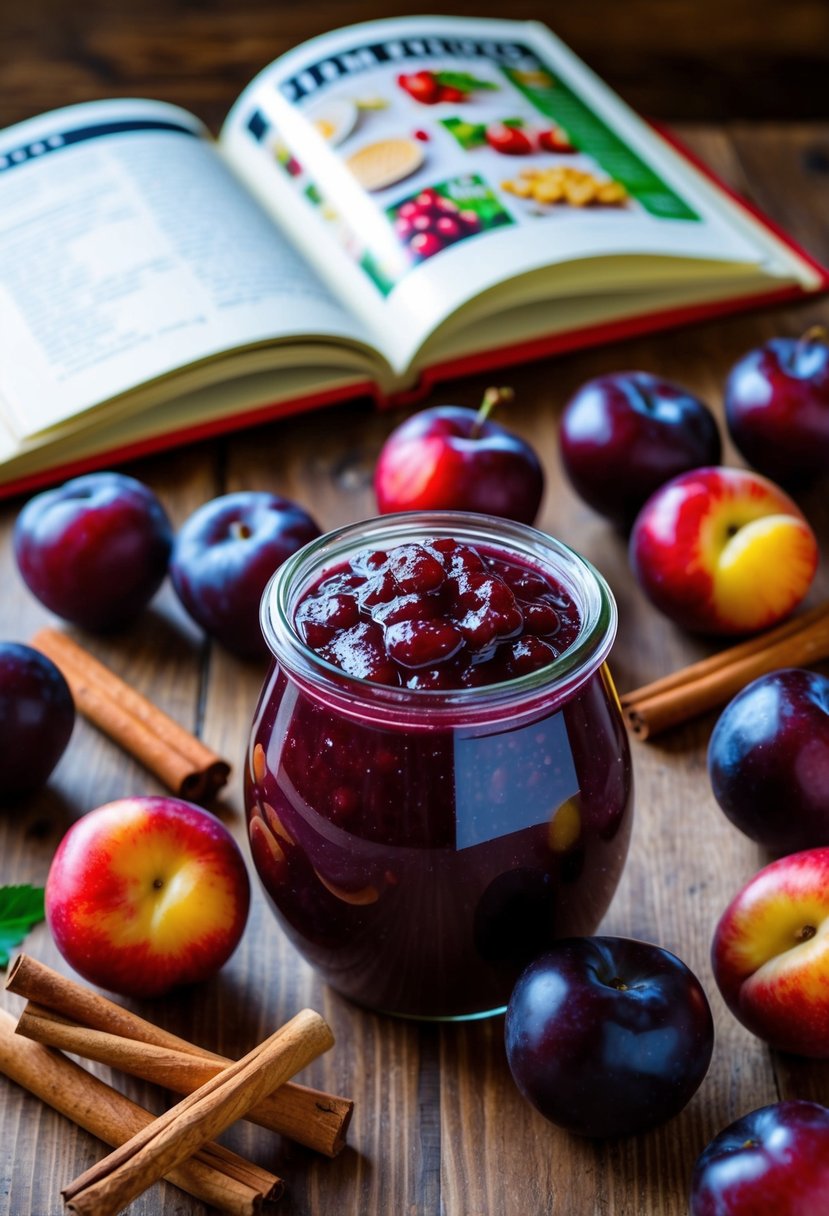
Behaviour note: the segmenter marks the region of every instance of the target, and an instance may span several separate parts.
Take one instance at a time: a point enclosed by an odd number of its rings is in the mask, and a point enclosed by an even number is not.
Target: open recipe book
[[[240,95],[215,141],[196,118],[179,108],[147,100],[100,101],[70,107],[26,121],[0,134],[0,493],[31,487],[74,471],[293,410],[369,393],[379,401],[398,401],[440,378],[826,288],[826,273],[635,115],[546,29],[534,23],[422,16],[372,22],[313,39],[268,66]]]

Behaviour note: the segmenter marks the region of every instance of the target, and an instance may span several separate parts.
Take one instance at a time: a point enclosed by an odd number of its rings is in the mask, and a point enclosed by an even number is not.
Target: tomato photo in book
[[[573,154],[577,152],[566,131],[559,125],[546,122],[538,124],[521,117],[511,117],[489,122],[481,122],[455,117],[439,120],[465,150],[488,146],[504,155],[523,156],[538,152]]]
[[[401,73],[397,78],[397,84],[412,100],[425,105],[433,105],[443,102],[468,102],[474,100],[476,94],[483,90],[495,90],[499,87],[490,80],[483,80],[466,72],[423,69],[414,73]]]
[[[306,198],[317,204],[343,249],[385,296],[414,268],[466,238],[508,224],[521,224],[555,216],[586,221],[608,208],[697,224],[701,217],[610,129],[582,99],[543,66],[528,48],[517,47],[520,60],[537,66],[511,69],[493,50],[452,69],[445,64],[395,76],[393,65],[368,69],[321,88],[300,110],[312,121],[313,133],[298,126],[293,140],[287,139],[264,109],[258,119],[276,146],[276,158]],[[452,197],[449,185],[464,178],[475,183],[486,196],[485,207],[466,206],[463,220],[435,194]],[[377,206],[364,209],[371,222],[348,222],[341,213],[349,185],[338,170],[344,168]],[[326,151],[337,151],[337,163],[317,151],[313,168],[303,168],[314,134],[322,135]],[[436,173],[454,168],[455,176],[441,186],[435,184]],[[410,110],[426,107],[430,114],[417,113],[417,127],[411,125]],[[406,255],[401,257],[393,236],[401,239]],[[373,100],[367,105],[362,89],[368,89]],[[532,158],[511,171],[507,165]]]

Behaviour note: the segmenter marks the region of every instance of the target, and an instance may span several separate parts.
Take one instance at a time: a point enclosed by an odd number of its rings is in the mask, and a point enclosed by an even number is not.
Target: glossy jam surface
[[[499,683],[547,666],[573,642],[579,630],[579,616],[571,597],[549,576],[507,554],[462,543],[453,538],[437,538],[421,544],[409,543],[386,550],[368,549],[322,577],[301,600],[296,613],[296,627],[309,648],[350,675],[383,684],[415,689],[458,689]]]
[[[514,713],[488,710],[482,719],[456,708],[434,714],[445,688],[460,688],[480,706],[517,660],[516,645],[539,641],[553,652],[572,643],[581,626],[575,599],[555,576],[494,544],[474,550],[453,540],[442,549],[426,541],[419,545],[377,548],[311,577],[294,618],[309,647],[348,673],[413,691],[414,717],[362,711],[384,689],[360,682],[347,706],[326,687],[300,678],[277,660],[263,692],[252,730],[246,786],[249,834],[254,863],[280,923],[299,950],[337,991],[375,1010],[417,1017],[472,1017],[503,1008],[522,969],[557,937],[593,933],[609,903],[625,862],[631,822],[631,769],[626,737],[606,668],[598,667],[564,697],[538,694]],[[409,621],[432,622],[422,650],[417,633],[401,644],[393,625]],[[448,638],[452,629],[463,639],[440,656],[435,658],[435,637]],[[360,628],[370,632],[370,657],[355,639]],[[533,614],[549,629],[532,633]],[[483,585],[492,593],[463,602]]]

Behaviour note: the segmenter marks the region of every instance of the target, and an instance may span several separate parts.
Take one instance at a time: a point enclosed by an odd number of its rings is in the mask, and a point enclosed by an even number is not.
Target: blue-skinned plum
[[[62,755],[71,737],[75,718],[75,707],[69,688],[61,672],[47,656],[24,644],[9,641],[0,643],[0,803],[16,801],[36,791],[45,784]]]
[[[504,1029],[509,1067],[522,1094],[549,1120],[573,1133],[599,1138],[637,1134],[676,1115],[692,1097],[707,1072],[713,1048],[713,1022],[707,999],[698,979],[680,959],[657,945],[613,936],[564,939],[528,967],[519,978],[509,1002]]]
[[[630,528],[640,508],[655,490],[674,477],[697,467],[720,463],[721,443],[717,423],[708,407],[683,387],[641,370],[604,375],[582,385],[566,404],[561,420],[559,434],[562,463],[574,489],[587,504],[623,529]]]
[[[163,506],[150,488],[128,475],[106,471],[80,476],[30,499],[18,515],[14,530],[14,551],[19,571],[30,590],[44,605],[59,616],[90,631],[101,632],[120,628],[136,618],[155,594],[166,575],[173,539],[172,527]]]
[[[819,1216],[829,1205],[829,1109],[817,1103],[803,1100],[787,1100],[757,1109],[736,1120],[717,1135],[706,1147],[696,1162],[691,1185],[690,1216]]]
[[[202,505],[187,519],[176,536],[170,567],[172,584],[185,609],[202,628],[231,652],[245,659],[266,658],[268,653],[259,624],[259,603],[270,577],[285,559],[321,534],[318,525],[302,507],[284,497],[264,491],[240,491],[220,496]]]
[[[829,680],[818,673],[796,668],[776,670],[755,680],[733,698],[719,717],[709,744],[708,765],[714,796],[728,818],[747,836],[775,852],[789,853],[829,844]]]
[[[793,487],[829,473],[829,334],[819,326],[800,337],[778,337],[749,352],[733,367],[726,382],[725,397],[726,422],[734,442],[749,463],[774,480]]]

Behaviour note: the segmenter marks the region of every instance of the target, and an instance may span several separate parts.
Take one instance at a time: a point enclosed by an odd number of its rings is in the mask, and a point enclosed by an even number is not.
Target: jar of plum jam
[[[374,1010],[420,1018],[465,1019],[502,1012],[521,969],[556,938],[594,932],[616,888],[627,852],[632,814],[632,774],[627,739],[606,661],[616,631],[616,607],[605,581],[585,559],[540,531],[503,519],[453,511],[391,515],[349,526],[311,542],[280,567],[263,595],[261,621],[274,660],[255,715],[247,763],[246,800],[252,858],[278,919],[298,949],[337,991]]]

